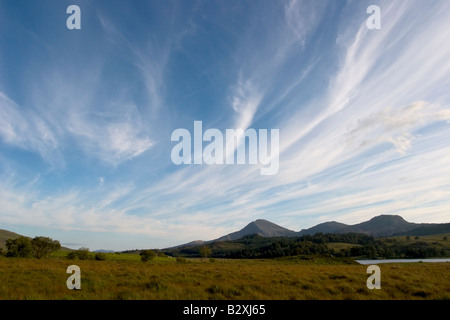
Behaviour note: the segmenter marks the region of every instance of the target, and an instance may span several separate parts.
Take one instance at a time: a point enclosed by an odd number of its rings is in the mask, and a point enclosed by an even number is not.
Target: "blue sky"
[[[255,219],[266,219],[295,231],[329,220],[352,224],[361,222],[380,214],[397,214],[412,222],[450,222],[450,4],[447,0],[345,1],[260,0],[254,1],[117,1],[111,0],[63,1],[0,0],[0,228],[31,236],[49,236],[72,248],[109,249],[162,248],[198,239],[209,240],[239,229]],[[279,174],[266,176],[259,175],[259,165],[174,165],[171,160],[171,133],[179,127],[192,131],[194,120],[202,121],[204,128],[280,129]],[[369,30],[366,25],[368,5],[378,5],[381,9],[381,30]],[[81,30],[68,30],[66,8],[73,4],[81,8]]]

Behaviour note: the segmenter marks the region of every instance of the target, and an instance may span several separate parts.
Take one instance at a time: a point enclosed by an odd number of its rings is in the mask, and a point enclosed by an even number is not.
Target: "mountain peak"
[[[418,226],[417,224],[408,222],[400,216],[396,215],[380,215],[375,217],[374,217],[368,221],[357,224],[352,226],[352,227],[356,232],[370,234],[374,236],[389,236],[398,233],[410,231]]]
[[[249,224],[241,230],[231,233],[216,240],[220,241],[233,240],[239,239],[247,235],[254,234],[258,234],[265,237],[284,237],[295,236],[298,234],[294,231],[290,230],[264,219],[257,219]]]
[[[315,226],[309,229],[299,231],[301,235],[309,234],[312,235],[318,232],[327,233],[361,233],[376,236],[389,236],[409,231],[419,226],[418,224],[408,222],[398,215],[393,215],[381,214],[383,215],[376,216],[367,221],[353,225],[349,225],[333,221],[334,222],[326,222]]]
[[[280,228],[280,226],[276,225],[276,224],[264,219],[258,219],[252,222],[248,225],[246,226],[252,225],[256,226],[260,228]]]
[[[412,234],[425,235],[450,232],[450,223],[445,224],[413,223],[406,221],[403,217],[396,215],[389,215],[384,214],[374,217],[367,221],[353,225],[349,225],[334,221],[324,222],[308,229],[303,229],[297,232],[287,229],[265,219],[258,219],[247,224],[244,228],[240,230],[210,241],[195,241],[185,245],[178,246],[176,247],[189,246],[196,246],[217,241],[223,241],[236,240],[252,234],[256,234],[265,237],[297,237],[305,235],[313,235],[317,233],[332,233],[336,234],[349,233],[362,233],[376,237],[383,236],[390,236],[408,234]]]
[[[391,215],[383,214],[374,217],[367,221],[353,225],[349,225],[334,221],[325,222],[317,225],[309,229],[305,229],[297,232],[284,228],[274,223],[264,219],[258,219],[248,224],[247,226],[240,230],[217,239],[221,241],[231,240],[235,240],[251,234],[258,234],[265,237],[291,237],[300,236],[308,234],[312,235],[319,232],[324,233],[362,233],[374,236],[386,236],[409,231],[419,226],[418,224],[408,222],[398,215]]]
[[[390,221],[403,222],[407,222],[404,218],[398,215],[391,215],[381,214],[383,215],[376,216],[370,219],[369,221]]]
[[[267,220],[263,219],[258,219],[252,222],[255,223],[266,223],[266,222],[270,223],[274,224],[273,223]]]

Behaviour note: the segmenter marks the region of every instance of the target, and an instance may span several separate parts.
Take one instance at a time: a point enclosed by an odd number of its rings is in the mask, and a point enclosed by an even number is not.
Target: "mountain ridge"
[[[267,220],[261,219],[257,219],[246,226],[240,230],[226,235],[212,241],[217,241],[236,240],[250,234],[258,234],[265,237],[271,237],[296,236],[296,232],[280,226]]]
[[[255,234],[265,237],[300,237],[306,235],[313,235],[317,233],[332,233],[336,234],[351,233],[359,233],[371,236],[378,237],[399,236],[404,235],[419,236],[450,232],[450,223],[417,223],[409,222],[399,215],[388,215],[384,214],[373,217],[369,220],[356,224],[350,225],[334,221],[324,222],[307,229],[302,229],[297,232],[286,228],[264,219],[258,219],[249,223],[242,229],[228,234],[213,240],[206,241],[198,240],[170,248],[179,248],[185,246],[198,246],[214,242],[236,240],[248,235]]]

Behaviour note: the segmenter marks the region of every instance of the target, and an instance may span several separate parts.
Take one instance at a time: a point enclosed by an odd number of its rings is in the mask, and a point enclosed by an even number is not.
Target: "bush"
[[[176,260],[177,263],[180,264],[185,264],[187,263],[187,259],[183,257],[177,257]]]
[[[212,263],[216,262],[216,259],[215,258],[211,258],[210,257],[209,262]]]
[[[78,260],[76,259],[83,260],[87,260],[91,258],[89,249],[87,248],[81,248],[75,251],[72,251],[67,254],[66,258],[70,260]]]
[[[203,246],[199,248],[199,253],[202,258],[205,259],[209,256],[210,256],[212,252],[210,248],[207,246]]]
[[[4,256],[5,254],[5,252],[3,248],[0,248],[0,256]]]
[[[95,255],[95,260],[102,261],[106,260],[106,254],[101,252],[97,252]]]
[[[30,257],[32,254],[32,246],[30,238],[24,237],[23,236],[16,239],[10,239],[6,240],[6,246],[8,250],[7,255],[9,257]]]
[[[9,257],[29,257],[33,256],[38,259],[44,258],[48,258],[51,253],[61,248],[59,241],[46,237],[39,236],[32,239],[25,237],[21,237],[14,239],[10,239],[6,240],[6,246],[8,250],[7,255]]]
[[[46,258],[48,258],[52,252],[59,250],[61,247],[60,242],[56,240],[52,240],[51,238],[39,236],[31,240],[31,243],[33,254],[37,259]]]
[[[74,251],[72,251],[68,253],[66,257],[66,258],[70,260],[74,260],[78,259],[77,253]]]
[[[155,258],[158,255],[152,250],[144,250],[140,252],[141,260],[142,262],[146,262]]]
[[[82,247],[76,251],[78,259],[83,260],[88,260],[90,257],[90,252],[88,248],[86,248]]]

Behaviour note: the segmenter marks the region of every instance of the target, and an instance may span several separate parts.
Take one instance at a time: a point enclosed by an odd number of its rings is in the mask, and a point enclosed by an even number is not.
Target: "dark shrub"
[[[177,263],[182,264],[186,264],[187,262],[186,258],[181,257],[177,257],[176,260]]]
[[[101,252],[97,252],[95,255],[95,260],[102,261],[106,260],[106,254]]]
[[[143,262],[146,262],[153,259],[157,256],[155,252],[152,250],[142,250],[140,254],[142,263]]]
[[[68,253],[66,257],[66,258],[70,260],[74,260],[78,259],[77,253],[74,251],[72,251]]]
[[[31,241],[29,238],[25,237],[20,237],[16,239],[10,239],[6,240],[7,254],[8,257],[30,257],[32,254],[32,246]]]
[[[76,251],[78,259],[83,260],[88,260],[90,257],[90,252],[88,248],[86,248],[82,247]]]
[[[61,247],[60,242],[47,237],[38,236],[31,240],[32,250],[34,256],[38,259],[44,258],[48,258],[52,252],[59,250]]]

